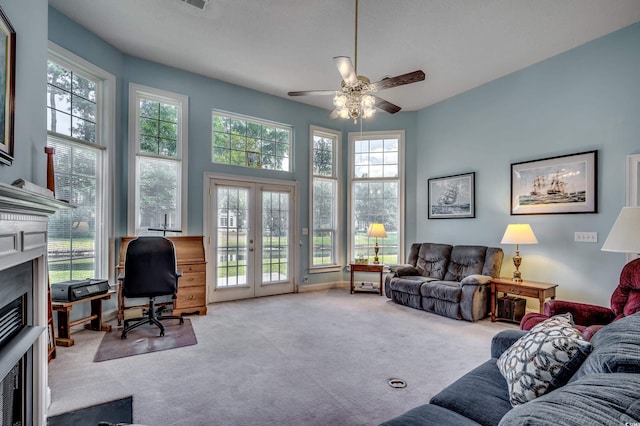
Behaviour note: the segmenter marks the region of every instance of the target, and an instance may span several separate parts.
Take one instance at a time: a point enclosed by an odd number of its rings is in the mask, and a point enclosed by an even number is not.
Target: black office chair
[[[177,270],[175,250],[173,242],[163,237],[139,237],[129,242],[125,255],[124,274],[118,277],[121,282],[123,298],[149,298],[149,304],[145,316],[135,318],[125,319],[121,338],[126,339],[128,332],[144,324],[154,324],[160,328],[160,336],[164,336],[165,329],[160,320],[171,319],[178,319],[182,325],[185,320],[180,316],[170,316],[158,315],[165,307],[155,308],[155,297],[171,295],[175,300],[178,286],[178,279],[183,273]]]

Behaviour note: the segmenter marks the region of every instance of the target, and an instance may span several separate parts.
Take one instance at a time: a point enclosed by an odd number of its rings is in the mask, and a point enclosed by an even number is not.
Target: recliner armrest
[[[410,264],[400,264],[396,265],[390,265],[389,270],[394,273],[397,277],[408,276],[417,276],[422,275],[417,268]]]
[[[571,313],[574,323],[581,325],[608,324],[613,321],[615,315],[611,309],[601,306],[583,303],[559,300],[549,300],[544,305],[544,314],[549,317],[560,314],[567,313]]]
[[[513,329],[507,329],[509,330],[504,330],[498,333],[492,338],[491,345],[491,358],[499,358],[501,354],[515,343],[516,341],[527,333],[526,331]]]

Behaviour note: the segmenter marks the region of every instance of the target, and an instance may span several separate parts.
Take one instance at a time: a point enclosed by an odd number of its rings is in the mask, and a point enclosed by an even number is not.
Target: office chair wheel
[[[126,334],[122,334],[121,336],[121,340],[123,340],[127,338]]]
[[[162,331],[161,329],[160,334],[161,337],[165,335],[165,331],[163,329]]]

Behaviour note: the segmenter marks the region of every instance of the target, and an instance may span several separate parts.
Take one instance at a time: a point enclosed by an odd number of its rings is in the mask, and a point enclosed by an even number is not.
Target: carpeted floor
[[[93,358],[104,333],[84,330],[74,333],[75,347],[58,349],[58,357],[49,364],[49,382],[52,392],[51,415],[129,395],[134,397],[133,422],[148,425],[375,425],[429,400],[436,393],[469,370],[488,359],[491,337],[500,330],[518,326],[486,319],[475,323],[458,321],[398,305],[376,294],[360,293],[352,295],[345,288],[332,290],[276,296],[210,305],[206,316],[190,316],[198,341],[197,345],[94,363]],[[395,389],[386,383],[392,377],[407,380],[407,388]]]

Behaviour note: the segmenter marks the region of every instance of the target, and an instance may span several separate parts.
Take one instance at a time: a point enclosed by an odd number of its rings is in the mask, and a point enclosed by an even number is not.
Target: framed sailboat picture
[[[475,172],[428,179],[428,219],[475,218]]]
[[[582,213],[597,213],[597,151],[589,151],[580,153],[511,164],[511,215],[517,215]]]

